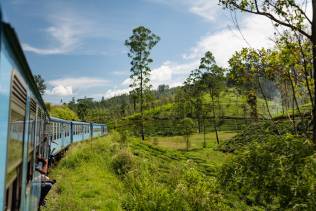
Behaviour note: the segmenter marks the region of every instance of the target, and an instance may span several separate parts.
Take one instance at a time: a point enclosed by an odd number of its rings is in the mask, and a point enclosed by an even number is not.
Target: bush
[[[240,152],[236,156],[233,160],[225,164],[221,170],[219,177],[221,186],[230,192],[234,192],[240,196],[248,205],[258,205],[263,206],[271,210],[287,209],[296,210],[316,210],[316,161],[312,146],[309,142],[302,139],[296,138],[293,135],[287,134],[282,136],[267,136],[260,142],[252,142]]]
[[[112,130],[110,134],[111,138],[111,141],[114,142],[119,142],[121,138],[120,133],[118,131],[114,130]]]
[[[194,131],[195,124],[194,123],[192,119],[190,118],[185,118],[181,120],[180,123],[182,127],[182,132],[184,139],[186,143],[187,152],[189,150],[191,142],[190,144],[190,137]]]
[[[71,110],[68,106],[62,105],[53,105],[55,106],[50,106],[50,115],[54,117],[69,120],[79,120],[79,118],[75,112]]]
[[[213,178],[208,178],[200,172],[195,168],[190,168],[185,171],[182,177],[179,181],[176,187],[175,192],[175,199],[179,204],[177,208],[181,208],[187,210],[226,210],[229,208],[224,204],[224,200],[222,195],[217,190],[217,181]]]
[[[133,175],[129,176],[125,182],[127,187],[128,193],[123,202],[122,207],[126,210],[162,210],[160,211],[171,210],[170,206],[173,202],[172,196],[167,187],[148,174],[147,176],[140,176],[140,177]]]
[[[154,167],[150,164],[149,166],[141,166],[141,169],[138,173],[137,170],[131,174],[129,174],[125,181],[127,187],[125,188],[129,191],[123,203],[123,208],[127,210],[163,210],[161,211],[170,210],[230,210],[224,202],[223,197],[216,189],[217,187],[217,183],[215,179],[210,179],[191,165],[183,166],[180,174],[174,174],[174,170],[177,172],[177,169],[172,169],[166,174],[161,174],[158,172],[152,172],[158,167]]]
[[[266,121],[262,122],[254,123],[249,126],[240,132],[240,133],[230,140],[221,143],[217,148],[219,150],[225,152],[234,152],[237,150],[241,149],[249,144],[253,142],[262,142],[267,139],[266,138],[267,136],[272,135],[277,135],[275,136],[283,135],[289,133],[294,133],[293,128],[289,122],[276,122]]]
[[[127,174],[132,168],[133,166],[133,160],[132,155],[129,151],[125,150],[121,150],[112,160],[112,167],[115,173],[120,176]]]
[[[120,143],[121,148],[124,148],[128,146],[128,131],[126,130],[124,130],[120,132],[119,145]]]

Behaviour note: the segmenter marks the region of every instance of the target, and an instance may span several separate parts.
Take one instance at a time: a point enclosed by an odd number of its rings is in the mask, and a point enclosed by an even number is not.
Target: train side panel
[[[5,180],[6,176],[7,145],[9,125],[8,126],[9,118],[9,108],[10,92],[9,94],[10,86],[10,82],[12,66],[7,57],[3,43],[5,41],[1,37],[1,52],[0,57],[1,61],[0,70],[0,103],[0,132],[1,130],[0,137],[1,142],[0,147],[0,209],[2,210],[4,209],[6,190]]]

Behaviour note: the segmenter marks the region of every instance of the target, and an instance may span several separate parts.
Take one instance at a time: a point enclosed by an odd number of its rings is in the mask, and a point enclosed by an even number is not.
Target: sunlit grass
[[[157,137],[151,137],[146,140],[146,143],[154,145],[158,145],[157,146],[165,149],[182,150],[186,150],[186,143],[183,136],[179,136],[165,137],[155,136]],[[201,134],[193,134],[190,138],[190,150],[195,149],[199,149],[203,148],[204,138],[204,134],[199,133]],[[212,148],[217,144],[216,140],[216,136],[215,132],[213,132],[205,134],[205,140],[207,148]],[[220,142],[223,141],[227,140],[231,138],[237,134],[235,132],[227,131],[219,131],[218,133]]]
[[[51,172],[49,176],[57,181],[47,198],[47,207],[43,210],[122,210],[123,201],[126,200],[127,193],[131,194],[129,187],[134,184],[126,184],[123,179],[117,176],[114,172],[111,166],[111,162],[117,151],[118,142],[113,142],[113,135],[91,141],[75,144],[66,154],[66,155]],[[148,138],[143,144],[138,137],[129,137],[128,149],[133,155],[134,162],[137,163],[133,171],[143,171],[143,166],[150,164],[150,168],[154,168],[158,175],[148,175],[148,177],[156,178],[163,183],[166,183],[163,178],[168,178],[174,174],[175,169],[181,168],[189,162],[195,163],[198,170],[204,174],[213,178],[220,166],[233,155],[223,153],[214,149],[217,145],[215,137],[215,133],[206,133],[207,147],[203,149],[203,134],[194,134],[191,138],[192,145],[189,151],[184,150],[185,146],[182,136],[166,137],[158,137]],[[224,141],[234,136],[236,133],[228,132],[219,132],[220,141]],[[153,144],[153,139],[158,140],[158,144]],[[133,180],[129,182],[138,182]]]
[[[87,142],[76,144],[56,167],[54,168],[49,176],[57,180],[56,184],[50,192],[48,198],[48,204],[46,210],[121,210],[121,200],[123,193],[123,184],[112,172],[109,167],[111,159],[109,152],[110,143],[109,138],[99,138],[91,143]]]

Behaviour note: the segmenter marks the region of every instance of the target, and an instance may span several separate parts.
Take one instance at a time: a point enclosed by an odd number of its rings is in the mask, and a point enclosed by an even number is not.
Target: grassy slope
[[[119,179],[109,170],[111,156],[109,156],[109,138],[100,138],[93,141],[93,144],[86,142],[77,144],[70,149],[65,158],[61,160],[57,167],[52,170],[50,177],[56,179],[57,183],[49,194],[48,201],[48,206],[46,210],[121,210],[121,197],[123,193],[123,185]]]
[[[244,118],[244,106],[248,108],[246,117],[249,115],[249,110],[246,100],[247,102],[246,96],[237,96],[233,90],[234,89],[228,89],[228,90],[221,92],[219,99],[219,103],[222,108],[222,111],[216,107],[217,111],[217,114],[222,114],[226,117],[235,117]],[[145,116],[152,117],[156,117],[169,118],[175,114],[175,103],[168,103],[163,105],[151,109],[145,110]],[[265,102],[263,99],[259,98],[257,100],[257,107],[259,115],[262,116],[268,117],[268,114]],[[280,103],[272,101],[268,101],[269,109],[272,115],[278,115],[282,110]],[[211,105],[211,100],[209,94],[204,94],[203,99],[203,104],[207,105]],[[140,114],[136,113],[126,118],[132,118],[136,115]],[[208,113],[211,115],[211,112]]]
[[[86,142],[75,145],[52,171],[50,176],[57,179],[57,184],[50,193],[48,197],[48,210],[122,210],[121,205],[126,193],[129,191],[121,180],[115,176],[111,168],[110,163],[113,156],[113,143],[110,142],[112,138],[108,136],[104,138],[100,138],[92,142]],[[130,149],[135,156],[135,160],[139,163],[151,162],[160,175],[171,175],[174,169],[187,163],[189,160],[197,164],[199,170],[206,175],[213,176],[218,168],[231,156],[212,149],[217,145],[214,134],[207,134],[208,142],[208,147],[204,149],[201,148],[203,140],[203,134],[197,134],[192,136],[192,149],[188,152],[181,150],[183,146],[182,137],[155,137],[158,141],[158,145],[154,145],[152,139],[146,140],[145,144],[140,144],[138,139],[132,139],[129,145]],[[223,132],[219,135],[222,140],[226,139],[234,135],[233,133]],[[175,146],[174,142],[178,143]]]

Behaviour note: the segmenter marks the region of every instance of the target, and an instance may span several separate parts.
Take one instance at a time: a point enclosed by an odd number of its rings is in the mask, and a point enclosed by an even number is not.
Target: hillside
[[[239,134],[228,132],[220,132],[221,145],[217,145],[214,132],[206,134],[207,146],[203,148],[203,134],[195,134],[191,136],[188,152],[182,136],[164,137],[157,136],[146,139],[144,143],[140,143],[138,138],[112,132],[109,136],[74,145],[52,171],[49,177],[57,179],[57,183],[49,195],[46,210],[212,210],[275,210],[294,210],[298,207],[313,210],[316,198],[315,185],[315,153],[310,142],[304,139],[289,134],[291,127],[287,123],[278,125],[279,132],[275,131],[273,124],[268,122],[251,126]],[[234,149],[235,153],[229,153],[226,149]]]

